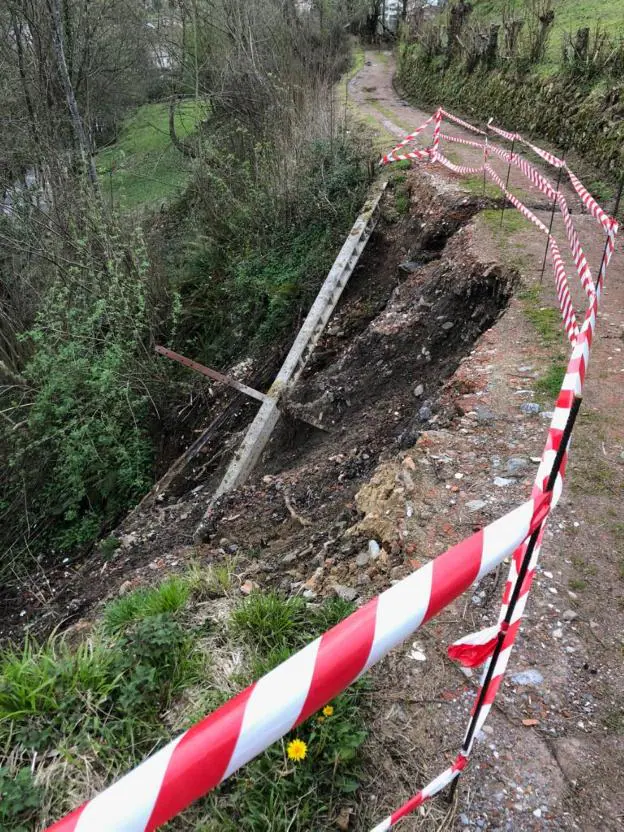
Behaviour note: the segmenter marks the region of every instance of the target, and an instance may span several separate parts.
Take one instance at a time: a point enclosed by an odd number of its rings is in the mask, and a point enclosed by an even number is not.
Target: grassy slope
[[[57,635],[40,645],[28,640],[21,649],[0,649],[0,831],[28,832],[46,825],[116,778],[175,735],[353,611],[353,606],[335,598],[310,606],[302,598],[285,598],[258,592],[242,601],[233,578],[233,560],[206,568],[195,562],[183,575],[171,575],[157,586],[141,588],[110,601],[82,641]],[[362,757],[357,753],[366,736],[362,696],[365,682],[360,682],[247,766],[224,787],[186,811],[169,829],[196,829],[205,832],[297,832],[332,828],[343,799],[353,804],[359,784]],[[294,760],[287,743],[295,738],[306,743],[304,759]]]
[[[105,194],[110,200],[112,183],[112,198],[117,207],[120,203],[125,209],[149,208],[158,207],[160,202],[178,193],[185,186],[190,173],[192,161],[173,147],[168,135],[168,104],[153,103],[141,106],[126,122],[117,143],[100,151],[97,157],[97,166],[100,173]],[[183,139],[194,131],[199,120],[206,118],[206,113],[191,100],[180,104],[176,113],[176,128],[179,136]]]
[[[624,34],[624,0],[554,0],[555,20],[553,32],[549,43],[548,56],[550,62],[559,63],[560,59],[562,38],[565,32],[575,33],[579,27],[588,26],[593,30],[598,24],[612,35]],[[501,21],[502,11],[507,4],[507,0],[473,0],[475,19],[490,21]],[[524,0],[514,0],[519,18],[523,14]]]

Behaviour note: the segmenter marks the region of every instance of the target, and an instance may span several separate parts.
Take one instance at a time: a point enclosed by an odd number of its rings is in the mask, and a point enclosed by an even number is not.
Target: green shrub
[[[35,547],[37,552],[49,552],[50,547],[64,552],[89,544],[147,488],[151,480],[152,451],[148,428],[152,399],[149,389],[152,359],[144,349],[150,333],[148,266],[140,232],[122,236],[119,230],[104,223],[97,211],[77,194],[77,207],[83,206],[90,228],[68,230],[75,265],[52,272],[33,325],[22,337],[31,355],[22,373],[29,390],[16,404],[26,415],[17,427],[5,422],[0,427],[0,443],[7,447],[8,463],[2,483],[2,496],[10,509],[3,531],[13,547]]]
[[[20,768],[16,773],[8,768],[0,766],[0,829],[15,832],[29,832],[40,805],[41,796],[40,791],[34,782],[33,776],[29,768]]]

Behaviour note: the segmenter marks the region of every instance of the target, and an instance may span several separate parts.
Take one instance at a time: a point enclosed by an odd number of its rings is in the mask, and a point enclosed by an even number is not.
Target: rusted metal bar
[[[231,377],[218,372],[167,348],[157,345],[154,350],[159,354],[169,358],[214,380],[220,382],[229,386],[244,394],[264,403],[268,399],[266,395],[238,381]]]

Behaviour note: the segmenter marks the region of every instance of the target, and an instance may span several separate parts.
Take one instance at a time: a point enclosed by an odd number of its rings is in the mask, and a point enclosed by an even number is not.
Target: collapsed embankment
[[[468,247],[470,219],[488,203],[440,181],[428,172],[405,174],[396,172],[383,205],[382,218],[303,377],[289,397],[286,416],[248,485],[217,503],[208,549],[213,557],[222,539],[232,540],[240,554],[253,550],[273,572],[277,555],[322,537],[325,543],[357,519],[353,497],[383,459],[414,444],[423,429],[448,423],[455,415],[439,406],[444,384],[482,332],[491,326],[508,304],[516,282],[515,271],[480,261]],[[35,594],[21,598],[5,618],[5,635],[33,622],[42,633],[62,621],[68,627],[127,579],[129,573],[160,557],[192,546],[192,534],[230,456],[222,450],[236,447],[241,426],[218,420],[196,467],[183,471],[165,495],[133,514],[115,535],[125,542],[117,551],[97,554],[84,569],[63,566],[50,576],[53,598]],[[292,521],[292,507],[308,516],[313,529]],[[319,429],[297,418],[309,416]],[[92,579],[101,569],[102,581]]]

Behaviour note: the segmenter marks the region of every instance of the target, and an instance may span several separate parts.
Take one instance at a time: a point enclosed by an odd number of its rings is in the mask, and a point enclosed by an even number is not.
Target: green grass
[[[290,650],[305,645],[317,630],[323,631],[334,625],[353,610],[353,606],[338,599],[330,599],[320,608],[310,608],[304,599],[297,597],[285,599],[275,593],[252,593],[252,594],[232,615],[231,626],[235,635],[247,640],[263,653],[286,649]]]
[[[535,328],[544,346],[555,346],[562,343],[562,329],[561,314],[558,308],[542,305],[542,295],[540,286],[534,286],[521,293],[520,297],[523,302],[525,313]]]
[[[537,391],[552,400],[556,399],[560,392],[564,377],[566,372],[566,368],[564,363],[556,363],[549,366],[545,374],[538,379],[535,386]]]
[[[293,598],[285,600],[273,593],[254,593],[232,614],[232,625],[234,633],[250,640],[264,652],[296,645],[306,614],[306,601],[301,598]]]
[[[540,286],[535,285],[523,291],[520,295],[525,315],[531,323],[536,331],[542,344],[548,351],[548,363],[545,370],[536,383],[536,392],[551,403],[559,394],[567,366],[562,329],[560,310],[556,307],[542,305],[542,291]]]
[[[168,578],[159,585],[154,587],[136,590],[113,601],[105,609],[103,620],[106,631],[110,633],[115,633],[124,630],[130,625],[155,615],[166,614],[174,614],[184,608],[188,599],[191,588],[186,580],[178,576],[173,576]]]
[[[127,119],[116,144],[100,151],[96,160],[104,194],[116,207],[128,210],[154,208],[178,194],[188,181],[192,168],[192,160],[184,156],[171,144],[168,126],[168,104],[155,104],[142,105],[134,115]],[[176,128],[179,138],[184,139],[195,132],[198,122],[207,117],[207,110],[193,101],[179,103],[176,112]]]
[[[487,209],[480,213],[486,223],[489,230],[498,236],[506,239],[509,235],[526,230],[528,226],[528,222],[518,210],[506,206],[504,214],[500,208]],[[501,196],[500,190],[497,190],[497,197]],[[479,183],[482,191],[482,177]]]
[[[553,7],[555,12],[555,19],[547,53],[547,61],[552,64],[559,64],[561,57],[561,46],[564,34],[569,31],[574,36],[578,28],[588,26],[592,31],[598,23],[613,36],[624,34],[624,0],[555,0]],[[498,22],[502,20],[502,9],[509,5],[508,0],[474,0],[474,20]],[[514,4],[517,16],[522,17],[524,7],[522,0],[515,0]]]
[[[309,606],[304,600],[257,592],[243,602],[228,598],[218,613],[212,617],[212,603],[199,601],[215,591],[225,592],[231,584],[230,561],[204,571],[197,562],[184,576],[171,576],[153,588],[139,590],[108,605],[87,639],[77,645],[57,634],[41,644],[28,639],[22,648],[0,650],[0,829],[21,832],[44,827],[162,746],[168,739],[226,701],[234,693],[348,615],[354,607],[336,598]],[[315,715],[235,775],[221,789],[192,806],[170,828],[254,832],[296,832],[334,828],[337,815],[346,802],[353,807],[361,770],[360,747],[366,737],[363,701],[365,682],[359,682],[335,700],[330,709]],[[296,739],[306,743],[306,757],[298,762],[288,756],[288,743]],[[235,671],[227,672],[236,655]]]

